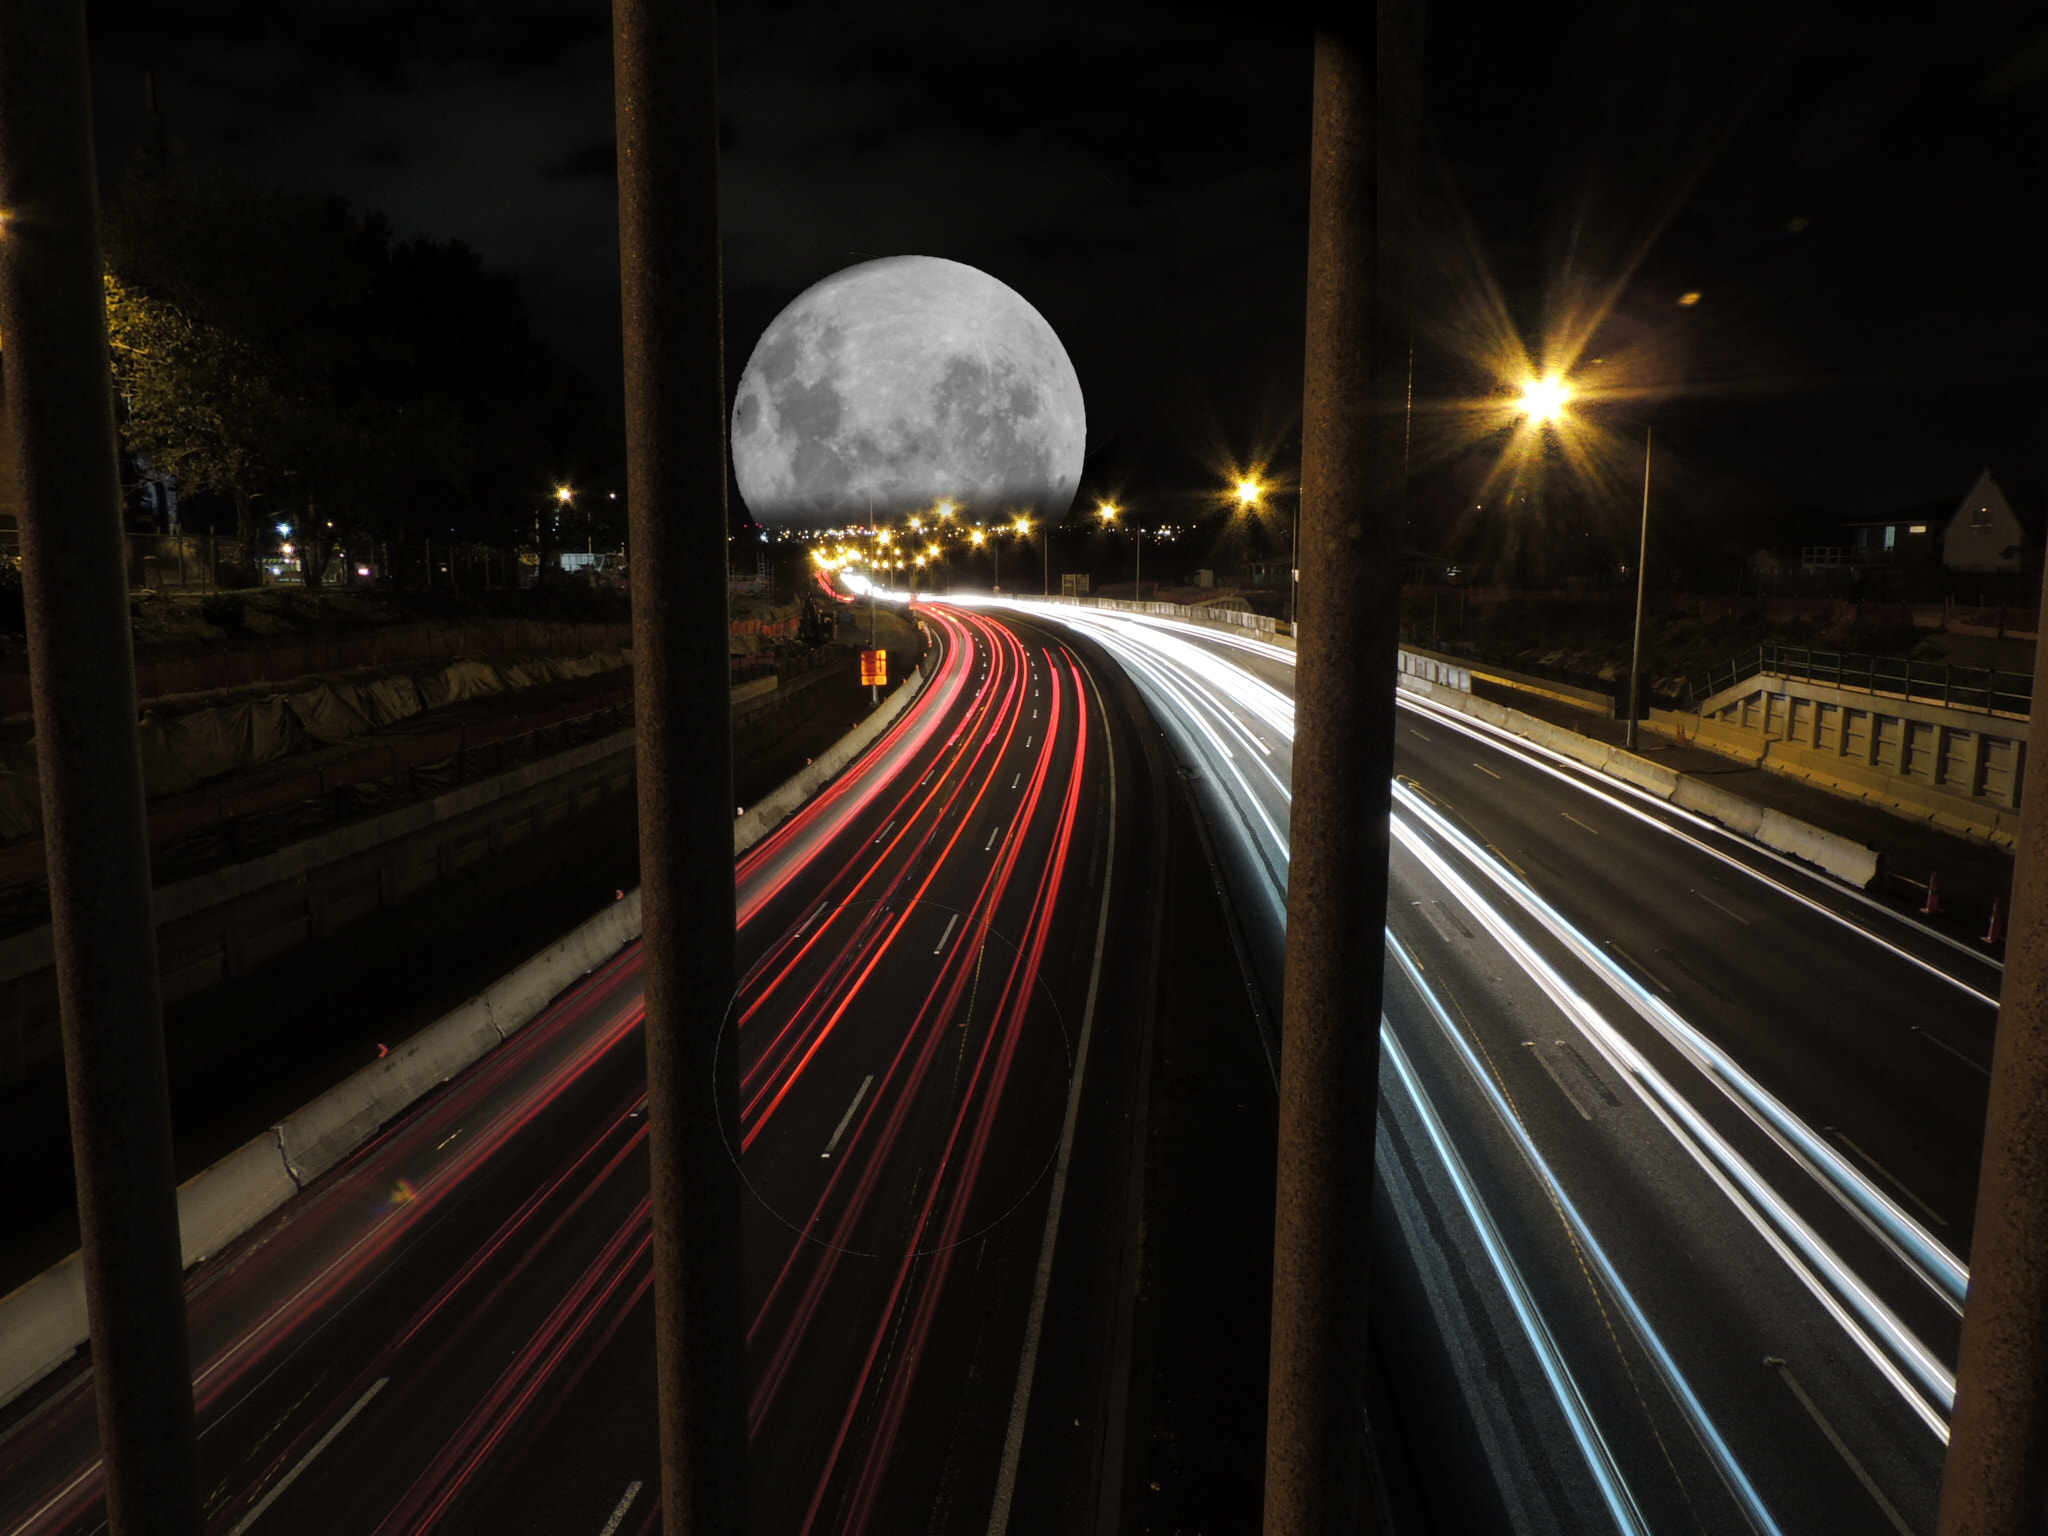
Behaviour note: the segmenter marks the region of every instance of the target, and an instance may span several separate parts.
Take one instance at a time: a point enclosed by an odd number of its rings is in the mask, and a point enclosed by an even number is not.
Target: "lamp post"
[[[1121,510],[1115,503],[1108,501],[1098,502],[1097,512],[1106,527],[1113,526]],[[1134,573],[1134,600],[1136,600],[1137,587]]]
[[[1643,629],[1646,582],[1647,536],[1650,496],[1650,478],[1653,429],[1646,426],[1644,476],[1635,608],[1629,684],[1629,701],[1624,744],[1629,751],[1637,747],[1640,680],[1640,659]]]

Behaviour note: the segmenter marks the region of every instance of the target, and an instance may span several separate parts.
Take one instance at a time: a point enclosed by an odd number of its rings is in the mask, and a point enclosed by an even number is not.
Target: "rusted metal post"
[[[1365,1493],[1363,1427],[1367,1242],[1375,1119],[1399,595],[1398,503],[1383,496],[1375,473],[1372,348],[1377,275],[1376,46],[1374,9],[1357,6],[1355,22],[1322,25],[1315,35],[1306,358],[1301,484],[1300,605],[1286,959],[1265,1512],[1268,1536],[1311,1536],[1368,1529],[1373,1507]]]
[[[2007,944],[1970,1260],[1971,1277],[1959,1348],[1957,1391],[1939,1506],[1939,1536],[2038,1536],[2048,1512],[2048,743],[2027,749]],[[2048,630],[2037,643],[2036,676],[2048,661]]]
[[[715,9],[713,0],[613,0],[633,616],[658,1387],[664,1527],[671,1536],[738,1536],[746,1527],[739,1179],[718,1124],[737,1125],[736,1055],[716,1050],[722,1018],[735,986],[735,919],[726,546],[725,390],[723,377]]]
[[[192,1397],[119,493],[82,0],[0,0],[0,330],[20,495],[20,544],[68,1098],[109,1526],[117,1536],[157,1533],[197,1536],[200,1520]]]

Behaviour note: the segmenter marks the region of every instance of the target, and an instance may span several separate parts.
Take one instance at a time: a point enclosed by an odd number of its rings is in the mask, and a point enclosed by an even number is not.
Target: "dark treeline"
[[[254,192],[227,182],[135,176],[104,211],[109,320],[124,442],[140,478],[173,477],[186,505],[230,507],[247,550],[282,520],[323,564],[325,548],[371,540],[551,545],[559,533],[582,543],[587,518],[624,511],[600,491],[618,483],[619,431],[586,377],[533,335],[514,278],[490,271],[462,242],[395,238],[380,213],[355,213],[340,198]],[[552,498],[558,484],[588,491],[566,510]]]

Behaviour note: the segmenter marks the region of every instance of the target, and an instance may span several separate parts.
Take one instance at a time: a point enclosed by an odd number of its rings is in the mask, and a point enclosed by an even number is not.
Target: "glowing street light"
[[[574,494],[572,488],[566,485],[560,485],[555,488],[555,497],[558,503],[565,506],[572,502]]]
[[[936,516],[943,521],[951,518],[955,510],[954,505],[947,501],[941,501],[936,508]]]
[[[1561,419],[1573,392],[1569,385],[1555,376],[1532,379],[1525,386],[1520,405],[1521,412],[1535,422],[1555,422]]]
[[[1112,502],[1105,501],[1098,503],[1097,514],[1105,524],[1113,524],[1121,509]]]
[[[1258,503],[1264,492],[1264,488],[1255,478],[1247,476],[1239,479],[1233,489],[1238,506],[1248,508]]]

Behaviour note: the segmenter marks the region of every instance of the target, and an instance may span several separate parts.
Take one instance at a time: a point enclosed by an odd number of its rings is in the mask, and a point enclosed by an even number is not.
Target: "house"
[[[1844,523],[1846,561],[1852,565],[1888,564],[1897,568],[1988,574],[2020,571],[2024,549],[2039,542],[2039,517],[2030,515],[2032,504],[2008,494],[1999,477],[1987,466],[1960,501],[1944,499],[1911,507],[1881,517]]]
[[[1854,565],[1882,563],[1909,568],[1930,568],[1940,566],[1942,555],[1942,533],[1957,504],[1945,499],[1908,508],[1877,518],[1844,523],[1848,562]]]
[[[1943,538],[1943,561],[1948,570],[1972,572],[2018,571],[2020,550],[2028,543],[2022,524],[2003,488],[1987,466],[1950,518]]]

